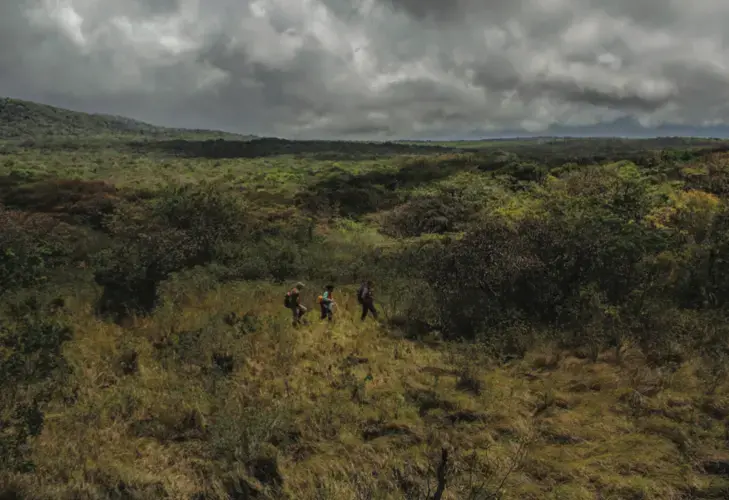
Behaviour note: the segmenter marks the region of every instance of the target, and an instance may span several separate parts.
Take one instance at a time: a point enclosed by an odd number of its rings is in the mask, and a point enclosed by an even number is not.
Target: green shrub
[[[74,261],[73,256],[75,247],[79,244],[78,233],[70,226],[59,221],[51,216],[7,210],[0,206],[0,295],[21,288],[37,286],[46,281],[54,270],[69,265]]]
[[[406,237],[419,236],[423,234],[441,234],[456,231],[462,228],[469,220],[473,218],[478,208],[469,203],[456,191],[441,193],[435,196],[424,196],[416,197],[399,206],[390,213],[384,223],[383,231],[387,234],[397,237]]]
[[[4,311],[4,319],[0,327],[0,377],[3,381],[3,389],[0,398],[0,469],[21,472],[30,470],[34,467],[27,457],[28,441],[41,433],[44,420],[43,406],[53,397],[56,390],[63,385],[68,371],[61,351],[63,344],[71,338],[72,332],[69,327],[55,318],[48,306],[32,298],[26,301],[13,304]]]
[[[117,321],[130,314],[149,314],[158,304],[158,285],[173,273],[231,257],[230,244],[244,242],[249,235],[249,218],[245,209],[234,196],[213,185],[204,184],[200,186],[173,188],[164,191],[147,206],[123,205],[107,220],[105,226],[115,243],[98,256],[98,268],[95,274],[95,282],[104,288],[96,310],[103,315],[111,314]]]

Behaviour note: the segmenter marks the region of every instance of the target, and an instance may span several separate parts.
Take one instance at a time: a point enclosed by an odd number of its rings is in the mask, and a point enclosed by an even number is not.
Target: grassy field
[[[113,133],[89,117],[29,107],[20,118],[24,134],[4,133],[0,156],[0,498],[65,499],[148,498],[201,499],[252,498],[331,499],[704,499],[729,497],[729,403],[727,301],[729,294],[729,156],[724,142],[675,138],[636,141],[600,139],[419,144],[213,140],[215,132]],[[293,327],[282,296],[299,279],[306,284],[302,300],[311,309],[306,326]],[[366,279],[374,280],[379,318],[360,321],[356,289]],[[334,323],[320,321],[316,298],[328,283],[336,285]],[[47,129],[72,131],[48,140]]]
[[[32,443],[36,474],[16,477],[37,498],[87,497],[103,498],[122,486],[131,498],[151,498],[164,492],[171,498],[193,498],[195,494],[226,497],[236,481],[249,476],[242,466],[254,459],[252,486],[283,487],[274,497],[317,498],[403,498],[406,486],[412,489],[410,498],[425,498],[428,479],[434,489],[441,448],[449,449],[453,468],[444,498],[466,498],[480,487],[484,498],[594,498],[597,491],[605,498],[678,498],[681,491],[703,492],[703,498],[723,498],[729,482],[694,469],[709,459],[726,459],[724,417],[729,410],[723,390],[708,396],[698,363],[688,362],[674,373],[648,366],[639,351],[628,348],[620,365],[607,352],[595,363],[549,347],[534,349],[518,361],[497,365],[471,348],[398,339],[372,323],[359,324],[352,293],[342,292],[336,322],[294,331],[278,306],[279,288],[232,285],[195,298],[194,303],[177,311],[162,310],[154,317],[123,328],[101,324],[84,311],[84,301],[71,302],[68,321],[75,325],[75,338],[64,346],[77,395],[73,405],[59,403],[48,405],[43,432]],[[207,365],[216,349],[237,361],[226,378],[210,372]],[[228,310],[267,318],[259,330],[255,322],[227,325],[220,317]],[[131,352],[137,353],[135,372],[126,375],[118,364]],[[220,461],[240,465],[220,476]]]

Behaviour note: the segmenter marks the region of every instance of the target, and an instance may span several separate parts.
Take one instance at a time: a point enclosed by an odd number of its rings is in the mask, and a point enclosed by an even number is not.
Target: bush
[[[3,381],[3,390],[0,399],[0,438],[0,469],[8,471],[28,471],[34,466],[26,457],[28,439],[40,434],[44,420],[43,407],[63,383],[67,371],[61,349],[63,344],[73,336],[71,329],[54,318],[49,307],[33,298],[17,304],[3,312],[5,320],[0,326],[0,377]]]
[[[386,234],[397,237],[406,237],[419,236],[423,234],[441,234],[458,230],[473,217],[478,207],[472,206],[463,199],[458,192],[446,192],[435,196],[423,196],[417,197],[398,207],[389,214],[384,223],[383,230]]]
[[[196,249],[196,264],[202,264],[215,260],[218,256],[221,245],[227,242],[244,240],[250,234],[251,222],[247,207],[241,203],[240,199],[227,192],[221,187],[211,184],[203,184],[192,186],[175,187],[163,191],[155,202],[152,209],[155,223],[161,227],[174,229],[183,232]]]
[[[114,245],[99,255],[95,281],[105,288],[96,309],[102,315],[110,314],[118,321],[130,314],[149,314],[158,304],[158,286],[173,273],[232,257],[230,244],[244,242],[250,235],[251,220],[244,206],[232,195],[215,186],[205,184],[201,186],[189,186],[165,190],[147,206],[122,205],[105,222],[105,228],[114,239]]]
[[[463,238],[446,245],[430,266],[427,281],[433,286],[438,302],[442,323],[449,336],[456,335],[473,338],[481,331],[500,324],[505,317],[518,312],[515,307],[528,289],[528,276],[543,264],[530,251],[525,238],[520,238],[518,232],[498,221],[489,220]]]
[[[473,168],[473,158],[469,155],[444,155],[436,157],[421,157],[408,160],[397,169],[379,169],[360,175],[355,175],[345,172],[340,172],[325,179],[299,193],[296,198],[297,204],[305,210],[316,213],[356,218],[368,213],[391,208],[401,200],[401,191],[447,177],[453,173]]]
[[[7,210],[0,206],[0,295],[20,288],[36,286],[48,280],[50,275],[55,269],[71,264],[75,246],[79,243],[78,234],[69,226],[50,216]]]
[[[635,178],[615,181],[613,169],[608,167],[606,176],[608,184],[626,185],[626,189],[615,187],[611,194],[596,186],[577,201],[559,194],[565,186],[571,192],[574,178],[548,192],[541,211],[509,223],[495,218],[488,218],[461,238],[446,245],[429,266],[428,282],[433,284],[440,308],[443,324],[450,336],[461,335],[472,338],[481,332],[522,321],[573,329],[594,328],[597,316],[608,322],[616,312],[641,314],[629,308],[637,296],[659,292],[652,284],[658,271],[655,265],[657,256],[670,247],[666,235],[634,220],[648,205],[643,192],[636,188],[640,196],[634,193]],[[582,184],[596,182],[591,179],[580,179]],[[618,203],[616,198],[630,201]]]
[[[119,200],[118,194],[115,187],[102,181],[86,181],[71,179],[50,179],[26,184],[15,183],[11,184],[7,182],[0,184],[0,200],[8,207],[47,213],[67,214],[73,217],[69,220],[89,225],[95,228],[100,228],[104,216],[110,214]]]

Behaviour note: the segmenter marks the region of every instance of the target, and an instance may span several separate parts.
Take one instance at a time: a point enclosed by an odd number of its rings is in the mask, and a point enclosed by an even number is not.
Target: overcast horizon
[[[214,129],[264,136],[371,140],[464,138],[548,135],[661,135],[660,130],[689,131],[675,135],[727,136],[729,80],[729,2],[698,0],[688,4],[672,0],[513,0],[507,3],[495,0],[298,0],[235,1],[227,0],[131,0],[125,3],[106,0],[19,0],[0,4],[0,94],[87,112],[116,114],[164,126]]]

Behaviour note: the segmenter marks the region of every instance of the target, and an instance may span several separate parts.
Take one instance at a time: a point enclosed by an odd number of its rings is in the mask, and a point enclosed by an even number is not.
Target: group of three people
[[[284,305],[288,308],[292,310],[293,322],[295,326],[300,324],[303,316],[309,311],[301,302],[301,291],[304,287],[304,283],[298,282],[286,295]],[[357,294],[357,298],[362,307],[361,321],[364,321],[370,312],[376,320],[378,315],[377,311],[374,306],[373,287],[372,281],[366,281],[361,284]],[[333,297],[334,285],[327,285],[324,292],[318,297],[321,313],[321,319],[327,319],[332,322],[333,316],[333,307],[335,304]]]

